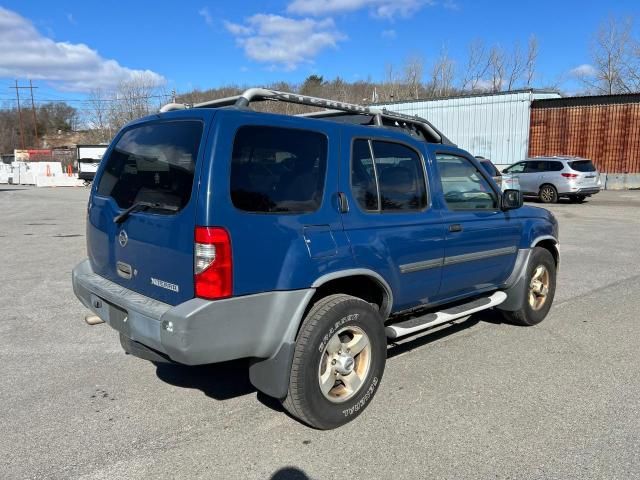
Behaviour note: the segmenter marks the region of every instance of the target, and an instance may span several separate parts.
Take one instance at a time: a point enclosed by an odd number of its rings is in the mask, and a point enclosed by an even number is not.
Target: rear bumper
[[[581,187],[572,186],[569,188],[561,189],[560,188],[558,192],[560,196],[583,195],[593,195],[598,193],[601,191],[601,187],[595,186],[597,187]]]
[[[213,301],[195,298],[176,306],[168,305],[125,288],[94,273],[87,259],[74,268],[72,276],[74,293],[83,304],[124,336],[123,346],[129,339],[168,357],[172,361],[189,365],[213,363],[242,358],[269,358],[276,354],[284,344],[294,337],[301,317],[314,289],[264,293]],[[139,349],[130,352],[143,358],[148,357],[136,353]]]

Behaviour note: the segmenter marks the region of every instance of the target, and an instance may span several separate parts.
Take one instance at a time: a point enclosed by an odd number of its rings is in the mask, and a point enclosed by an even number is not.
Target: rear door
[[[443,218],[446,228],[445,254],[441,286],[438,296],[440,300],[453,299],[496,288],[506,280],[513,267],[521,234],[521,221],[510,213],[499,210],[499,192],[494,189],[486,177],[485,173],[468,157],[457,151],[445,151],[432,145],[440,178],[439,184],[444,202],[443,209]]]
[[[169,115],[165,119],[135,124],[127,128],[116,138],[106,154],[93,189],[88,214],[87,231],[88,253],[93,268],[96,273],[127,288],[158,300],[174,305],[193,297],[193,261],[194,227],[198,166],[203,163],[206,150],[206,117],[212,115],[207,112],[193,112],[190,117]],[[133,211],[122,223],[115,223],[114,218],[139,202],[158,205]]]
[[[342,164],[341,189],[348,197],[349,209],[342,217],[345,231],[348,236],[357,265],[380,273],[388,282],[393,290],[394,300],[393,310],[397,311],[431,302],[438,292],[441,278],[444,234],[440,212],[431,205],[424,155],[423,157],[420,146],[390,138],[345,135],[342,140],[343,160]]]

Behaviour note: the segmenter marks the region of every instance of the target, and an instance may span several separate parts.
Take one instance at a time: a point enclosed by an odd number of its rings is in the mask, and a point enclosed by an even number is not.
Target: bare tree
[[[109,110],[110,112],[109,100],[106,98],[104,90],[98,88],[90,92],[87,102],[87,110],[86,119],[91,135],[91,141],[98,143],[109,141],[113,137],[113,133],[109,120]]]
[[[531,87],[535,76],[536,66],[538,54],[538,41],[536,35],[531,35],[529,39],[528,46],[526,65],[526,86]]]
[[[394,69],[394,65],[390,63],[385,65],[385,76],[383,85],[381,87],[381,91],[384,101],[393,101],[399,99],[400,87],[400,81],[398,75]]]
[[[506,66],[504,50],[498,45],[492,47],[489,56],[489,68],[491,87],[491,92],[500,92],[503,88],[505,80],[505,72]]]
[[[506,91],[512,91],[517,85],[517,83],[521,78],[525,72],[527,65],[522,53],[519,42],[516,42],[506,66],[508,73],[506,76]]]
[[[482,89],[482,83],[488,72],[491,64],[484,42],[480,39],[476,39],[469,44],[467,56],[467,63],[464,69],[464,73],[462,78],[461,87],[462,91],[474,91],[478,89]]]
[[[438,58],[432,68],[430,88],[431,97],[443,97],[451,94],[454,89],[453,83],[455,76],[455,65],[452,59],[448,55],[447,49],[443,48]]]
[[[592,47],[592,56],[593,70],[580,72],[580,78],[590,92],[608,94],[633,92],[640,90],[640,58],[638,41],[632,37],[633,26],[631,18],[618,21],[615,17],[611,17],[603,22],[594,37]]]
[[[419,99],[422,84],[422,80],[424,72],[424,58],[419,55],[412,55],[406,59],[403,67],[404,73],[404,82],[408,91],[408,97],[415,99]]]

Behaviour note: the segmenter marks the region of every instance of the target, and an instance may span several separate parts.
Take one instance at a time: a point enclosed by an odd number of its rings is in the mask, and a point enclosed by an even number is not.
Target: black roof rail
[[[332,100],[293,93],[261,88],[250,88],[239,95],[193,104],[185,104],[171,103],[162,107],[160,111],[165,112],[190,108],[216,108],[234,106],[239,108],[248,107],[252,102],[261,101],[277,101],[298,104],[328,109],[327,110],[304,114],[300,116],[312,118],[328,118],[347,114],[366,115],[373,116],[375,125],[381,126],[386,125],[401,127],[408,125],[421,130],[428,142],[455,145],[427,120],[417,116],[413,116],[391,111],[384,108],[371,107]]]

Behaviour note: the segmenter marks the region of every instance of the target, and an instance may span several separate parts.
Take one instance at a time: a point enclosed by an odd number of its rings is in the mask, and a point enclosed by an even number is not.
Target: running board
[[[489,309],[502,303],[506,300],[507,294],[501,291],[497,291],[490,296],[476,299],[467,303],[455,306],[441,311],[430,313],[401,322],[387,326],[385,331],[388,338],[393,339],[408,335],[442,324],[451,322],[455,320],[483,310]]]

